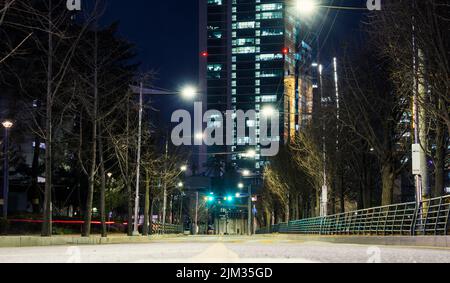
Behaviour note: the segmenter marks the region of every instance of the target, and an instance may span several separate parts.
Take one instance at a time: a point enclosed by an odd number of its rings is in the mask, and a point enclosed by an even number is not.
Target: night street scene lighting
[[[204,281],[246,279],[292,282],[304,279],[304,269],[289,265],[308,263],[450,263],[450,88],[449,23],[450,7],[445,0],[192,0],[177,1],[59,0],[0,0],[0,263],[159,263],[158,267],[143,268],[138,272],[152,281],[156,275],[172,280],[189,279]],[[441,273],[416,269],[411,272],[396,270],[403,282],[422,272],[427,277]],[[322,279],[339,273],[321,269],[316,274]],[[16,274],[42,274],[27,270]],[[115,270],[88,274],[113,274]],[[65,274],[88,275],[71,270]]]

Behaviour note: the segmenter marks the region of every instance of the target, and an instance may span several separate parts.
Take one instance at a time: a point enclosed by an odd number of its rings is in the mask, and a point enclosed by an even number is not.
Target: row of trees
[[[52,236],[52,218],[58,208],[68,204],[58,197],[62,187],[78,188],[78,200],[84,220],[82,236],[90,237],[93,208],[98,206],[102,228],[102,235],[106,236],[107,211],[126,209],[123,213],[128,219],[128,235],[132,233],[136,163],[138,114],[139,108],[136,104],[135,93],[131,92],[130,85],[143,81],[148,85],[152,80],[147,76],[137,76],[138,65],[131,63],[136,54],[133,45],[117,36],[118,24],[103,27],[99,24],[104,6],[102,1],[95,1],[81,13],[74,13],[67,10],[65,1],[31,1],[13,0],[4,2],[0,10],[0,31],[2,40],[0,44],[0,74],[2,92],[9,104],[9,112],[1,115],[15,120],[15,134],[25,140],[32,135],[34,143],[31,166],[26,173],[29,178],[29,195],[35,205],[34,213],[43,213],[42,236]],[[181,177],[179,153],[168,149],[164,155],[159,148],[163,134],[151,131],[149,120],[144,120],[142,169],[145,177],[141,185],[145,187],[145,223],[149,223],[149,215],[156,201],[162,202],[167,196],[162,193],[179,194],[176,181]],[[45,176],[44,189],[38,181],[40,176]],[[147,224],[143,229],[145,234],[152,233]]]
[[[322,86],[326,98],[321,102],[316,99],[316,110],[309,126],[284,148],[284,152],[274,159],[265,172],[265,185],[262,208],[266,215],[259,220],[264,224],[319,215],[321,189],[324,183],[324,167],[327,174],[331,213],[343,212],[350,209],[392,204],[399,201],[411,201],[415,200],[414,179],[411,172],[411,146],[415,141],[415,128],[420,136],[420,143],[426,154],[426,173],[422,178],[424,198],[439,197],[445,194],[446,174],[449,164],[449,88],[450,76],[449,61],[450,39],[448,27],[450,8],[446,1],[431,0],[419,1],[408,1],[396,0],[384,4],[383,10],[368,14],[359,41],[347,42],[338,62],[338,73],[339,101],[337,101],[333,70],[326,70]],[[421,123],[414,123],[416,114]]]

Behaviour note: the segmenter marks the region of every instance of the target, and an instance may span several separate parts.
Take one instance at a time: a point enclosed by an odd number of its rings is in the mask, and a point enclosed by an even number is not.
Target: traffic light
[[[226,196],[225,198],[224,196],[224,201],[232,202],[234,199],[232,196]]]

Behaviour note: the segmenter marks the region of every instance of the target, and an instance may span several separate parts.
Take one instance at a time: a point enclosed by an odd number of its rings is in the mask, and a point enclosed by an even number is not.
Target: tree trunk
[[[391,163],[389,162],[384,162],[382,166],[382,173],[381,171],[382,179],[382,206],[385,206],[393,204],[393,194],[395,178],[394,169]]]
[[[85,220],[84,222],[83,237],[89,237],[91,232],[92,211],[95,182],[97,162],[97,145],[98,107],[98,64],[97,60],[98,50],[97,31],[95,31],[94,54],[94,78],[93,101],[93,112],[91,117],[92,121],[92,134],[91,157],[91,164],[89,172],[88,181],[88,191],[86,203]]]
[[[266,223],[266,227],[267,233],[271,233],[272,232],[271,225],[271,221],[272,217],[270,211],[270,209],[266,207],[265,209]]]
[[[150,175],[147,171],[146,173],[145,188],[145,195],[144,214],[144,219],[143,232],[143,236],[148,236],[149,234],[149,220],[150,200],[150,185],[151,187]]]
[[[53,133],[52,124],[53,88],[53,39],[52,4],[52,0],[49,0],[48,21],[49,26],[48,35],[47,74],[47,87],[46,102],[45,135],[46,144],[45,157],[45,185],[44,202],[43,217],[44,219],[42,227],[42,236],[49,237],[52,235],[52,147]]]
[[[128,203],[128,221],[127,232],[128,236],[132,236],[133,234],[133,215],[134,211],[133,204],[133,198],[131,186],[131,182],[129,181],[127,181],[126,187],[127,185]]]
[[[149,221],[149,235],[152,235],[153,233],[153,221],[154,207],[155,201],[154,197],[152,197],[150,202],[150,206]]]
[[[98,136],[99,152],[100,172],[101,178],[100,199],[100,203],[101,225],[101,233],[102,237],[107,237],[106,220],[106,206],[105,202],[106,202],[105,198],[106,192],[106,174],[104,161],[104,157],[103,140],[101,136],[102,131],[99,123],[99,138]]]
[[[345,197],[344,180],[344,176],[342,172],[341,171],[340,178],[340,213],[345,213]]]
[[[288,196],[288,198],[285,204],[285,217],[284,222],[286,222],[286,223],[290,221],[290,196]]]
[[[30,195],[32,203],[33,212],[35,213],[39,213],[40,209],[40,204],[39,206],[40,199],[39,184],[38,182],[39,172],[40,148],[41,139],[40,138],[38,134],[36,134],[35,137],[34,141],[35,145],[33,152],[33,157],[31,175],[32,180],[31,181],[31,193]]]
[[[445,178],[445,168],[446,148],[447,146],[445,140],[445,125],[439,120],[436,130],[436,144],[435,167],[435,185],[433,191],[433,197],[440,197],[444,194]]]

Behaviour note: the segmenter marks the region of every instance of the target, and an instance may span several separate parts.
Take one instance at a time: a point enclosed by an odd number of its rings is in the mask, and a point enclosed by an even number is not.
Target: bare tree
[[[390,73],[392,81],[396,87],[398,93],[403,95],[405,99],[410,100],[416,95],[417,106],[415,110],[419,115],[420,142],[422,147],[433,161],[435,172],[435,185],[432,195],[440,196],[444,193],[445,181],[444,173],[445,161],[448,155],[447,149],[450,126],[450,79],[450,64],[449,60],[450,40],[448,25],[450,18],[450,7],[446,0],[433,0],[413,1],[397,0],[386,3],[382,12],[374,14],[369,19],[369,28],[375,43],[375,49],[380,56],[391,63]]]

